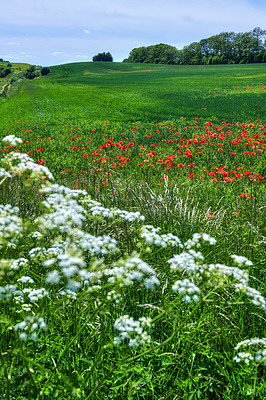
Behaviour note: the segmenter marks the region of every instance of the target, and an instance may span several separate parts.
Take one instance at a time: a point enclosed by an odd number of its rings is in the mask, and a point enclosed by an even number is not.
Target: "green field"
[[[121,122],[153,122],[159,119],[176,119],[183,117],[189,120],[194,117],[202,118],[216,122],[221,122],[226,119],[231,122],[251,119],[262,119],[265,112],[264,89],[266,77],[265,64],[259,64],[219,66],[176,66],[110,63],[76,63],[52,67],[52,75],[40,81],[28,82],[23,93],[23,98],[12,99],[13,104],[8,105],[8,111],[11,115],[1,115],[1,123],[9,123],[14,119],[21,118],[31,123],[35,119],[45,118],[47,122],[64,118],[68,121],[77,123],[100,122],[107,120]],[[34,98],[29,94],[34,91]],[[5,113],[5,105],[1,107]],[[33,116],[31,111],[34,106]]]
[[[265,286],[266,244],[265,219],[266,73],[265,64],[202,66],[179,66],[113,63],[77,63],[50,67],[52,74],[38,79],[24,81],[21,89],[0,99],[0,138],[13,135],[24,142],[2,142],[0,149],[0,205],[0,253],[0,300],[3,304],[0,323],[1,374],[4,378],[0,390],[3,399],[233,399],[264,399],[265,387],[263,368],[265,361]],[[38,166],[17,165],[16,152],[33,158]],[[57,182],[73,190],[51,187],[47,166]],[[237,343],[254,338],[261,338],[255,342],[240,346],[241,355],[236,363]],[[8,203],[21,211],[4,208]],[[245,257],[233,261],[235,254]]]

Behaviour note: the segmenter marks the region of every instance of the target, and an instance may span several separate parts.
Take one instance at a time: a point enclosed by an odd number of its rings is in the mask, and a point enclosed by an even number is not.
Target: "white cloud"
[[[32,55],[22,52],[18,53],[8,53],[3,55],[3,58],[9,61],[16,62],[30,62],[36,60],[36,57]]]
[[[85,28],[83,32],[86,34],[90,34],[91,33],[90,30],[86,29]]]

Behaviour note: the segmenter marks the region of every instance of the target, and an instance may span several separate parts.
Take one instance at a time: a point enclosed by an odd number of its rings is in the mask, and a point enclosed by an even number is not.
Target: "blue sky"
[[[225,31],[244,32],[250,31],[256,26],[266,30],[266,0],[260,0],[116,0],[71,0],[15,0],[9,1],[1,0],[0,33],[0,57],[13,62],[27,62],[33,64],[45,66],[80,61],[91,61],[93,56],[99,52],[110,51],[115,61],[122,61],[134,47],[146,46],[158,43],[166,43],[181,49],[186,45]]]

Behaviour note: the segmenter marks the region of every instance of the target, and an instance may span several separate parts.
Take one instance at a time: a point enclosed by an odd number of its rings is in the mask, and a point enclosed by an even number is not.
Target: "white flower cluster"
[[[85,263],[83,259],[78,257],[74,257],[68,254],[60,254],[58,257],[59,262],[59,266],[61,269],[63,274],[66,278],[70,278],[77,274],[79,272],[80,268],[85,267]]]
[[[13,207],[9,204],[4,206],[0,204],[0,247],[7,240],[9,245],[14,245],[17,241],[18,237],[22,236],[23,227],[21,218],[16,215],[19,211],[18,207]]]
[[[29,340],[36,341],[38,337],[37,335],[37,331],[40,330],[46,330],[46,324],[43,318],[35,316],[31,317],[28,317],[23,321],[19,323],[14,326],[14,330],[19,333],[19,337],[21,341],[25,341]]]
[[[24,284],[27,283],[34,283],[34,281],[31,277],[27,276],[22,276],[21,278],[17,279],[17,282],[20,282]]]
[[[195,246],[198,247],[200,247],[200,240],[207,242],[212,245],[216,244],[216,239],[212,237],[205,233],[194,233],[191,240],[190,238],[184,245],[187,248],[185,249],[190,249]]]
[[[153,289],[155,285],[159,285],[160,283],[159,279],[156,277],[156,273],[154,269],[149,266],[146,262],[137,257],[132,257],[128,259],[120,261],[120,264],[110,269],[105,269],[104,274],[109,277],[108,281],[112,283],[119,282],[120,286],[127,285],[131,285],[136,280],[141,281],[145,274],[149,277],[144,279],[144,284],[147,289]]]
[[[2,168],[0,168],[0,177],[3,177],[12,178],[12,176],[9,172]]]
[[[82,282],[86,282],[91,279],[91,273],[88,272],[86,268],[86,264],[81,253],[79,249],[74,245],[68,248],[67,242],[64,249],[61,248],[62,244],[58,243],[58,246],[51,247],[47,251],[48,256],[52,254],[53,258],[44,259],[43,264],[46,268],[54,267],[52,268],[58,268],[51,271],[47,272],[46,277],[46,283],[55,285],[59,283],[62,277],[67,278],[67,289],[76,292],[81,286]]]
[[[136,221],[144,221],[145,217],[138,212],[132,212],[115,208],[111,208],[111,209],[103,207],[100,202],[93,200],[88,196],[82,200],[81,203],[87,206],[89,210],[89,211],[93,216],[100,215],[104,217],[111,218],[111,219],[115,217],[116,216],[130,222]]]
[[[239,352],[233,359],[238,363],[243,362],[246,364],[250,364],[248,363],[253,362],[266,365],[266,338],[254,338],[246,340],[245,340],[237,344],[237,345],[234,350],[239,350],[239,348],[243,347],[247,347],[256,346],[256,352],[255,350],[252,355],[250,352]]]
[[[235,285],[236,290],[244,292],[249,298],[251,298],[252,303],[263,308],[265,311],[266,309],[266,301],[264,297],[262,296],[260,292],[253,288],[252,288],[246,284],[245,284],[240,283]]]
[[[45,214],[38,218],[38,222],[40,223],[44,230],[48,230],[51,231],[58,228],[61,233],[67,233],[71,229],[77,226],[81,227],[86,218],[86,210],[81,206],[77,203],[76,199],[70,198],[72,197],[68,195],[64,195],[60,193],[51,193],[43,203],[51,212],[47,214]]]
[[[54,256],[43,261],[43,265],[47,268],[54,267],[54,268],[59,267],[60,271],[56,269],[48,272],[46,276],[46,284],[58,284],[63,276],[68,279],[68,287],[74,290],[78,290],[81,285],[79,281],[74,281],[71,279],[75,276],[78,280],[81,276],[83,280],[88,277],[85,270],[86,264],[79,252],[78,249],[69,249],[70,253],[68,253],[66,248],[62,251],[60,243],[57,247],[52,247],[47,250],[48,255],[52,255]],[[72,252],[76,254],[74,257],[72,254]]]
[[[22,139],[17,137],[14,135],[9,135],[5,137],[1,140],[4,141],[8,142],[12,145],[16,145],[18,143],[22,143],[23,141]]]
[[[54,180],[54,178],[52,174],[48,168],[43,165],[36,164],[33,159],[26,154],[20,153],[12,153],[10,154],[12,158],[13,159],[17,160],[20,162],[16,165],[11,167],[10,169],[13,173],[17,173],[27,171],[32,171],[31,175],[32,177],[44,175],[50,180]],[[6,160],[8,160],[7,157]]]
[[[84,190],[71,189],[63,185],[55,184],[53,184],[49,186],[44,188],[43,191],[45,193],[55,193],[63,195],[67,198],[77,198],[81,195],[87,195],[87,192]]]
[[[247,287],[248,283],[248,276],[247,272],[236,267],[229,267],[222,264],[216,263],[218,264],[210,264],[208,267],[208,271],[211,273],[219,273],[220,275],[224,275],[231,276],[235,279],[241,284]]]
[[[122,297],[121,294],[114,290],[113,290],[107,293],[107,300],[114,300],[116,303],[117,304],[121,301]]]
[[[178,293],[183,295],[183,301],[187,303],[191,303],[192,301],[197,302],[199,301],[199,296],[198,296],[201,292],[199,288],[192,282],[188,279],[183,279],[185,280],[180,280],[176,281],[172,287],[172,290],[178,292]]]
[[[19,296],[23,296],[23,294],[20,290],[19,291],[15,285],[7,285],[5,286],[0,286],[0,300],[4,299],[8,301],[10,301],[12,297]]]
[[[201,252],[196,252],[196,251],[192,249],[187,252],[182,252],[182,253],[178,255],[174,255],[173,258],[169,259],[168,262],[170,264],[170,268],[173,270],[180,270],[181,272],[185,272],[189,275],[200,273],[204,273],[205,267],[203,263],[204,259],[204,258]]]
[[[49,284],[55,284],[55,285],[59,283],[61,278],[60,274],[59,274],[58,270],[54,270],[52,271],[48,273],[47,272],[46,279],[46,283]]]
[[[144,221],[145,219],[145,217],[138,212],[131,212],[124,210],[116,209],[112,209],[113,214],[127,221],[132,222],[136,220],[139,221]]]
[[[153,244],[160,247],[165,247],[169,244],[172,246],[178,246],[182,248],[183,246],[179,238],[170,233],[168,234],[164,234],[160,235],[159,233],[161,229],[161,228],[158,227],[156,228],[151,225],[145,225],[141,228],[141,232],[140,237],[144,239],[146,243],[150,245]]]
[[[38,239],[42,237],[43,236],[40,232],[36,231],[32,233],[31,236],[33,239]]]
[[[237,267],[231,267],[221,264],[208,264],[204,263],[204,258],[201,252],[197,252],[190,247],[194,246],[199,247],[200,245],[199,241],[201,239],[210,243],[210,244],[214,244],[215,240],[208,235],[195,233],[192,238],[193,239],[186,241],[185,246],[189,251],[185,251],[178,255],[174,255],[168,262],[170,265],[170,269],[175,271],[177,270],[190,276],[193,274],[194,278],[200,279],[204,276],[211,279],[218,284],[226,282],[225,276],[230,277],[237,281],[234,286],[237,292],[242,291],[249,297],[254,304],[263,308],[266,309],[266,301],[259,291],[248,286],[248,282],[249,278],[247,272]],[[248,266],[253,264],[245,257],[234,255],[230,257],[240,266],[244,265]]]
[[[28,264],[29,261],[27,259],[23,258],[21,258],[13,260],[11,266],[10,264],[10,269],[16,271],[14,270],[18,270],[22,267],[23,267]]]
[[[30,302],[35,302],[40,300],[44,297],[48,295],[48,292],[43,288],[36,289],[28,288],[24,288],[22,291],[23,295],[29,296],[28,297]]]
[[[52,247],[48,248],[46,252],[48,256],[49,255],[56,256],[60,254],[64,254],[66,251],[66,245],[65,247],[64,242],[56,242],[52,244]]]
[[[102,215],[103,217],[112,218],[114,216],[110,209],[104,207],[98,202],[94,200],[87,196],[81,202],[85,207],[85,205],[88,207],[89,211],[93,216]]]
[[[32,260],[37,258],[45,256],[47,253],[47,252],[46,248],[42,247],[37,247],[32,249],[31,249],[28,254],[29,256]]]
[[[66,252],[66,248],[63,243],[59,243],[55,242],[52,246],[47,249],[44,247],[36,247],[31,249],[28,254],[31,259],[31,260],[38,259],[45,259],[44,263],[47,267],[48,266],[54,263],[57,260],[49,258],[51,256],[56,256],[60,254],[64,254]]]
[[[129,339],[128,345],[134,349],[140,345],[150,344],[151,338],[149,334],[142,328],[151,326],[151,319],[143,317],[136,321],[131,317],[124,315],[119,318],[115,321],[114,328],[120,332],[119,336],[114,338],[114,344],[119,345],[125,340]]]
[[[105,235],[96,237],[96,236],[91,235],[82,231],[74,231],[77,248],[78,247],[86,251],[89,251],[90,254],[95,255],[104,255],[109,253],[109,251],[114,251],[117,247],[117,241],[109,236]]]
[[[245,257],[244,256],[232,255],[231,254],[231,258],[233,258],[234,262],[238,264],[240,266],[244,265],[249,266],[253,265],[253,263]]]

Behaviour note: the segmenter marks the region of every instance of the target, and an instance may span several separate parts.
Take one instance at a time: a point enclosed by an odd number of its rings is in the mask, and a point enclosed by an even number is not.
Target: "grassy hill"
[[[29,68],[30,64],[24,63],[11,63],[12,67],[10,67],[11,71],[13,72],[17,70],[27,70],[25,69]],[[9,63],[5,62],[0,62],[0,67],[2,67],[6,68]]]
[[[140,64],[108,63],[76,63],[51,67],[52,74],[40,80],[25,83],[23,94],[17,98],[13,98],[8,107],[10,113],[14,103],[14,117],[1,116],[1,122],[24,118],[32,118],[31,107],[37,111],[41,107],[41,113],[56,119],[61,117],[62,109],[71,118],[75,116],[80,120],[88,121],[88,114],[90,120],[98,121],[107,119],[114,121],[156,121],[161,115],[164,120],[183,117],[189,120],[194,117],[202,118],[218,122],[226,118],[229,120],[260,119],[265,112],[265,93],[264,89],[266,81],[265,68],[263,64],[218,66],[175,66]],[[34,91],[34,98],[30,95]]]

